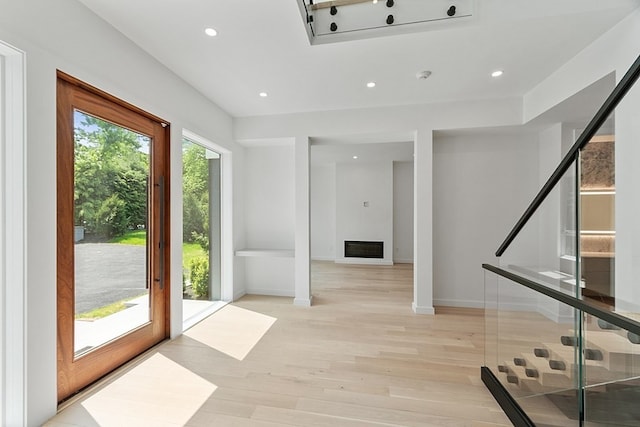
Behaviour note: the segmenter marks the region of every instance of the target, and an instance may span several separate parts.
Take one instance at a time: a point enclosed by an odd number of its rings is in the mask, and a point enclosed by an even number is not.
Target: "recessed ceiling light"
[[[355,156],[354,154],[353,159],[358,159],[358,156]]]
[[[501,70],[496,70],[491,73],[491,76],[495,78],[499,77],[503,75],[503,71]]]
[[[372,88],[376,86],[376,83],[372,81],[370,82],[369,82],[365,85],[369,88]]]
[[[264,97],[263,98],[268,96],[269,95],[265,92],[260,92],[259,95],[260,97]]]
[[[373,0],[373,4],[377,4],[378,2],[378,0]]]
[[[205,34],[212,37],[217,36],[218,32],[213,28],[210,27],[205,29]]]

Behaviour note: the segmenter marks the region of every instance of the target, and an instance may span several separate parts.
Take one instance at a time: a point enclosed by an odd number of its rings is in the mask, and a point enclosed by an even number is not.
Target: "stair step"
[[[604,356],[600,350],[588,348],[584,350],[584,356],[586,360],[603,361],[604,357]]]
[[[601,329],[606,330],[620,330],[621,328],[617,326],[605,321],[601,319],[598,319],[597,322],[598,325]]]
[[[640,350],[626,338],[611,330],[587,330],[585,334],[585,341],[588,348],[595,351],[599,351],[602,356],[602,360],[595,362],[613,372],[623,373],[630,376],[635,376],[634,371],[634,366],[640,366]]]
[[[514,397],[523,396],[527,396],[531,394],[531,392],[540,393],[547,391],[548,393],[549,389],[542,386],[538,378],[527,375],[527,370],[530,369],[536,370],[533,368],[527,368],[515,364],[510,361],[508,361],[503,364],[508,371],[506,378],[507,383],[511,385],[510,392]]]
[[[526,354],[522,356],[526,359],[527,365],[525,369],[525,374],[531,381],[535,380],[538,384],[538,388],[533,385],[529,387],[532,391],[539,392],[548,392],[557,389],[563,389],[572,387],[573,382],[566,372],[562,371],[552,370],[549,365],[547,359],[537,357],[532,354]],[[526,374],[528,369],[530,373],[536,372],[537,376],[533,377]]]
[[[564,361],[551,359],[548,363],[549,363],[549,367],[554,370],[565,371],[566,371],[566,365]]]
[[[526,360],[523,358],[518,357],[514,357],[513,360],[514,364],[517,366],[526,366]]]
[[[549,352],[547,349],[541,348],[535,348],[534,350],[534,354],[536,357],[545,358],[549,358]]]
[[[640,335],[630,332],[627,332],[627,337],[630,342],[634,344],[640,344]]]
[[[564,335],[560,337],[561,344],[565,346],[576,347],[578,346],[578,341],[577,337],[573,336],[570,336]]]

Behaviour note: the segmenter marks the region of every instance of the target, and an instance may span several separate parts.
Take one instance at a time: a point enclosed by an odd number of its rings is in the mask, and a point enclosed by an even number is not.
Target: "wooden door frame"
[[[157,343],[169,337],[170,317],[170,229],[169,146],[170,128],[167,122],[58,70],[57,75],[57,329],[57,356],[58,400],[61,401],[120,366]],[[73,199],[74,175],[73,111],[76,107],[80,110],[137,132],[163,139],[159,145],[155,140],[154,149],[150,153],[150,184],[151,203],[149,217],[149,230],[159,230],[150,233],[148,263],[160,272],[163,277],[148,277],[151,302],[150,313],[153,321],[135,329],[129,333],[76,358],[74,351],[74,302],[75,298],[73,221],[74,217],[74,203]],[[152,209],[153,205],[163,203],[164,221],[160,220],[160,209]],[[160,195],[160,179],[164,180],[164,195]],[[161,243],[156,233],[164,239]],[[159,152],[157,156],[153,154],[157,148]],[[164,307],[160,311],[154,307]]]

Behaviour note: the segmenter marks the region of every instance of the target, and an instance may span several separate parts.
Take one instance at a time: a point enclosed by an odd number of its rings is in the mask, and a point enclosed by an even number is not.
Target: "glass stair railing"
[[[499,266],[485,264],[485,364],[481,371],[482,379],[515,425],[568,426],[640,426],[640,282],[640,242],[640,171],[636,172],[639,157],[628,156],[636,145],[640,157],[640,85],[635,85],[640,73],[640,56],[583,131],[497,251]]]

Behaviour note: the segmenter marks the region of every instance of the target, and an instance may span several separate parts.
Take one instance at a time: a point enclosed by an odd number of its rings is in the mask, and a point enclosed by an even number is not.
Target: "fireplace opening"
[[[344,241],[344,256],[347,257],[370,258],[377,258],[381,259],[384,258],[384,242],[380,241]]]

